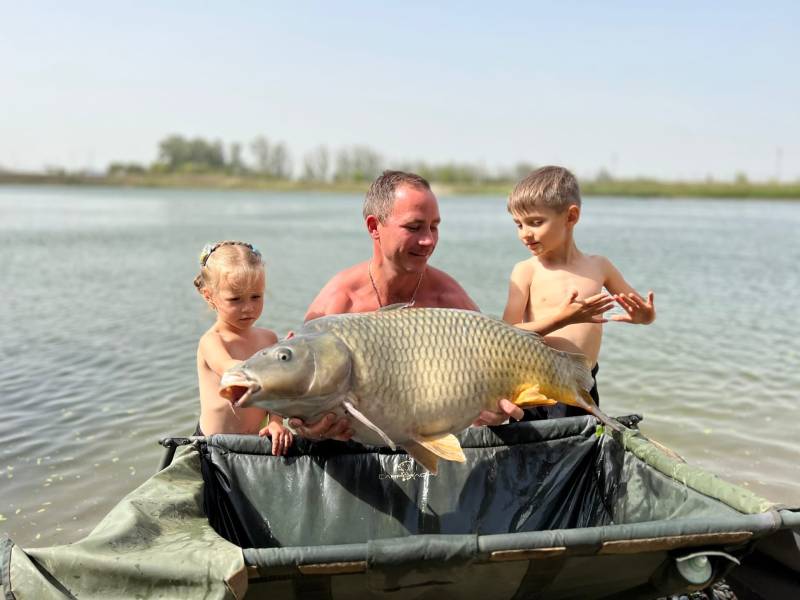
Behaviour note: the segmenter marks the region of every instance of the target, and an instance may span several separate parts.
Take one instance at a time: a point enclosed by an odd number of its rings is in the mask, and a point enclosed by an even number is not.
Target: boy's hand
[[[614,305],[615,298],[605,292],[601,292],[592,296],[588,297],[583,300],[578,300],[578,289],[572,289],[561,305],[559,310],[559,314],[564,325],[580,323],[605,323],[609,320],[603,317],[604,312],[611,309]]]
[[[619,294],[613,297],[616,301],[627,313],[623,315],[612,315],[611,320],[635,324],[648,324],[653,322],[656,316],[654,304],[654,292],[648,291],[647,301],[637,293]]]
[[[482,410],[478,418],[473,422],[473,426],[496,426],[504,424],[511,417],[520,420],[524,415],[524,411],[519,407],[507,399],[501,399],[498,403],[498,411]]]
[[[270,421],[270,423],[259,431],[259,435],[263,437],[267,436],[271,437],[272,443],[272,453],[274,456],[285,455],[292,444],[293,439],[293,435],[290,430],[284,427],[280,422],[274,421]]]

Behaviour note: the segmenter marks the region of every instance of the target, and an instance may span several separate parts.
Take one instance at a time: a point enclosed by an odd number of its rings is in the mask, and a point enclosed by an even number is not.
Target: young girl
[[[200,257],[200,273],[193,283],[209,305],[217,314],[216,323],[200,338],[197,355],[197,364],[201,407],[199,435],[226,433],[269,435],[272,439],[272,451],[274,455],[285,454],[292,443],[292,433],[284,427],[282,418],[259,408],[233,408],[230,402],[220,396],[218,392],[221,375],[228,369],[248,358],[261,349],[276,343],[278,338],[273,331],[253,326],[263,310],[265,282],[265,271],[260,252],[250,244],[234,241],[225,241],[205,246]]]

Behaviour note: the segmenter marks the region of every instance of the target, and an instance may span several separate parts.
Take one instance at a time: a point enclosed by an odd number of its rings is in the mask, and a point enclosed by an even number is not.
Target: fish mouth
[[[244,373],[240,371],[225,372],[220,381],[219,392],[220,396],[230,401],[234,407],[244,406],[252,395],[260,390],[261,386],[250,378]]]

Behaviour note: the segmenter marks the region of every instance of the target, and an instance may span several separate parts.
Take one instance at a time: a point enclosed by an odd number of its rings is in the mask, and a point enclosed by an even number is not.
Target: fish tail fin
[[[597,405],[589,392],[594,386],[594,379],[592,375],[591,370],[584,355],[576,353],[564,353],[572,362],[573,370],[578,387],[575,399],[575,405],[583,409],[597,418],[603,425],[616,432],[622,433],[625,429],[621,424],[604,413]]]
[[[580,407],[595,416],[603,425],[616,432],[621,433],[625,431],[625,427],[621,424],[604,413],[597,405],[587,390],[581,390],[579,398],[579,403]]]

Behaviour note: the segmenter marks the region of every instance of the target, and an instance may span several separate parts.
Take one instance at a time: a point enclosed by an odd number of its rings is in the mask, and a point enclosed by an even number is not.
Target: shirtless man
[[[333,314],[374,311],[385,306],[400,303],[421,307],[433,307],[478,310],[477,306],[458,283],[446,273],[427,264],[437,244],[440,219],[438,203],[427,181],[418,175],[397,171],[386,171],[371,184],[366,196],[363,209],[365,224],[373,245],[372,258],[339,272],[323,287],[308,309],[305,320]],[[315,423],[305,424],[300,419],[291,419],[290,424],[302,436],[312,439],[331,438],[345,440],[353,436],[349,420],[329,414]],[[498,412],[483,411],[476,424],[499,425],[510,417],[521,418],[524,411],[507,400],[500,400]]]
[[[649,324],[655,320],[654,293],[650,291],[646,299],[640,296],[606,257],[586,254],[579,250],[573,238],[573,230],[579,219],[581,203],[578,182],[572,173],[561,167],[550,166],[538,169],[517,184],[509,197],[508,208],[518,229],[518,237],[533,255],[516,265],[511,274],[508,299],[503,318],[506,322],[545,335],[545,341],[555,348],[585,354],[594,378],[598,369],[597,363],[602,337],[603,312],[616,302],[625,310],[625,314],[611,316],[611,320],[639,324]],[[538,407],[534,412],[551,417],[584,414],[581,409],[560,404],[552,407]],[[590,393],[597,404],[599,400],[596,383]]]

